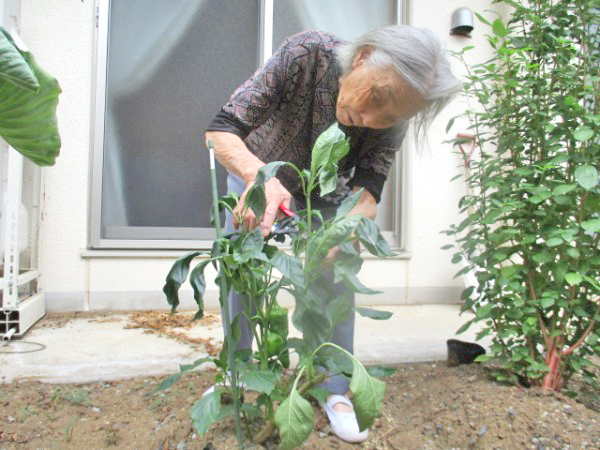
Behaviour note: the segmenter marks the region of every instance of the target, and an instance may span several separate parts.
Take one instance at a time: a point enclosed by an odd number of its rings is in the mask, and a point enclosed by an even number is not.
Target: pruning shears
[[[271,229],[271,233],[277,235],[282,235],[287,234],[292,235],[298,233],[298,227],[297,225],[300,219],[297,213],[294,212],[280,203],[279,209],[286,217],[280,220],[275,221]]]

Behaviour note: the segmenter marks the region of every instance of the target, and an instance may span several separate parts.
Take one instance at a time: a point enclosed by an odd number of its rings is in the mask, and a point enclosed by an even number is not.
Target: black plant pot
[[[471,364],[477,356],[482,355],[486,353],[484,348],[478,344],[452,339],[447,340],[448,357],[447,362],[448,366],[453,367],[462,364]]]

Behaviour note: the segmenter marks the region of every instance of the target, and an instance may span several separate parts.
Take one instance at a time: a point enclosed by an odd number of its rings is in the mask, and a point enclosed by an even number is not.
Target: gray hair
[[[336,53],[342,68],[342,73],[347,73],[351,70],[354,58],[363,48],[372,50],[366,61],[371,65],[383,68],[392,68],[406,81],[419,92],[426,102],[426,106],[415,118],[416,137],[424,135],[426,129],[439,112],[443,109],[462,88],[462,83],[452,74],[449,61],[437,36],[430,30],[402,25],[395,25],[374,30],[366,33],[353,42],[337,49]]]

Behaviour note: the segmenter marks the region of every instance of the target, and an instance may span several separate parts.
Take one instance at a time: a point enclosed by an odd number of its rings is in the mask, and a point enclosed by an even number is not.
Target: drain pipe
[[[9,341],[13,335],[17,332],[17,328],[15,327],[14,327],[10,329],[3,335],[2,340],[5,341]]]

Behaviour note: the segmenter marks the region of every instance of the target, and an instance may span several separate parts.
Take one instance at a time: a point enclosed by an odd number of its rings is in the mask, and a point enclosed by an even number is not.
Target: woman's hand
[[[274,177],[265,183],[264,187],[265,191],[266,205],[262,220],[259,221],[251,208],[245,208],[245,199],[248,192],[254,183],[254,180],[249,180],[237,206],[233,209],[233,223],[236,230],[241,225],[243,229],[250,230],[255,228],[260,225],[262,237],[269,236],[273,224],[278,215],[280,205],[282,204],[289,209],[292,196],[283,186],[277,178]]]
[[[274,176],[264,185],[266,198],[266,208],[261,221],[256,218],[251,208],[244,209],[246,195],[253,184],[259,169],[265,164],[248,149],[242,139],[236,135],[228,132],[208,131],[205,135],[206,141],[210,140],[214,141],[214,149],[216,158],[230,172],[243,179],[246,184],[246,188],[241,197],[240,201],[233,212],[233,223],[236,230],[240,225],[246,230],[252,230],[260,224],[263,237],[268,235],[277,216],[279,205],[282,204],[289,208],[292,196]]]

